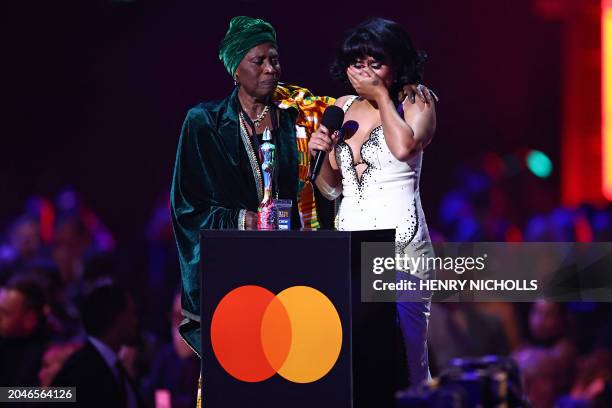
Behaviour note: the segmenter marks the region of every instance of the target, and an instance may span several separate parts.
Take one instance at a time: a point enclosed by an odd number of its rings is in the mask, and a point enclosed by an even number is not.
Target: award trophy
[[[271,141],[272,139],[270,130],[266,128],[263,134],[263,142],[260,149],[262,160],[262,164],[261,168],[264,182],[264,192],[263,199],[258,208],[258,229],[263,230],[274,230],[278,229],[278,210],[273,199],[273,187],[274,174],[276,170],[276,163],[275,146]]]

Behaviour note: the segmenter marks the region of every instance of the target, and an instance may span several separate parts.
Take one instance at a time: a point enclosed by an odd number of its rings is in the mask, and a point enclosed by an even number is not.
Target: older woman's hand
[[[400,92],[401,94],[398,100],[404,100],[407,96],[412,104],[416,103],[415,102],[415,97],[417,94],[423,102],[427,104],[434,102],[439,102],[438,96],[430,89],[424,85],[420,84],[406,84]]]
[[[329,131],[324,125],[320,125],[316,132],[312,133],[308,143],[308,148],[311,155],[314,156],[316,155],[318,151],[330,152],[337,140],[337,131],[330,135]]]
[[[246,210],[245,217],[245,229],[248,230],[257,230],[258,228],[257,224],[258,222],[258,216],[257,212],[247,211]]]

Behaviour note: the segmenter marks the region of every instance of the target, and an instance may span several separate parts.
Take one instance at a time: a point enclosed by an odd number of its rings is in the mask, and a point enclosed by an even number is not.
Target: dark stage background
[[[28,330],[0,325],[0,362],[0,385],[49,385],[55,374],[42,361],[55,360],[55,371],[83,343],[85,335],[78,306],[91,290],[110,278],[131,291],[142,327],[139,344],[122,357],[148,400],[172,398],[174,408],[193,407],[200,362],[178,335],[177,327],[182,318],[177,292],[180,274],[168,206],[168,195],[179,132],[186,111],[200,101],[226,97],[234,84],[217,57],[217,48],[231,17],[241,14],[265,18],[277,28],[284,81],[308,87],[317,95],[339,96],[349,92],[333,82],[327,72],[339,42],[347,30],[369,16],[382,16],[404,24],[417,48],[428,52],[424,83],[439,94],[436,138],[425,151],[421,181],[421,198],[432,241],[469,242],[612,242],[612,206],[602,193],[602,81],[602,55],[600,22],[605,14],[601,0],[379,0],[364,2],[335,2],[147,0],[3,0],[0,9],[0,323],[8,309],[19,323],[32,311],[20,304],[36,303],[39,325]],[[612,402],[612,303],[538,301],[533,303],[433,303],[429,328],[429,358],[432,375],[438,376],[454,357],[511,356],[520,368],[528,397],[536,408],[554,407],[558,398]],[[7,301],[9,292],[23,303]],[[39,292],[22,289],[27,283]]]
[[[222,98],[229,93],[233,84],[217,57],[217,47],[232,16],[242,14],[268,19],[278,31],[284,81],[304,85],[317,94],[338,96],[347,92],[330,80],[327,70],[339,40],[347,29],[371,15],[394,19],[406,26],[416,46],[429,54],[424,82],[439,94],[437,135],[426,153],[421,187],[423,204],[432,227],[438,224],[438,209],[443,195],[457,184],[457,170],[470,164],[478,167],[483,152],[511,153],[520,148],[537,148],[549,154],[555,163],[559,160],[562,22],[541,18],[531,0],[401,1],[303,3],[272,1],[69,1],[3,1],[1,6],[2,70],[2,149],[0,193],[0,225],[4,226],[22,209],[25,199],[33,193],[51,197],[63,186],[73,186],[116,236],[120,247],[138,245],[155,204],[169,187],[178,134],[186,109],[203,100]],[[513,188],[516,206],[522,211],[515,220],[557,202],[559,178],[556,170],[549,179],[529,181]],[[526,193],[535,187],[546,193],[544,198]]]

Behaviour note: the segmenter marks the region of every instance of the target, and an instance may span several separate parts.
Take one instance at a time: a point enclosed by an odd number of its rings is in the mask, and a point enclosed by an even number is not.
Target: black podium
[[[201,233],[201,259],[202,264],[201,289],[202,361],[203,382],[202,399],[204,408],[231,407],[289,407],[293,408],[332,407],[343,408],[392,407],[395,391],[405,385],[406,371],[394,303],[367,303],[360,300],[361,249],[364,242],[393,242],[393,230],[344,232],[338,231],[238,231],[206,230]],[[337,312],[341,326],[341,343],[337,358],[327,373],[315,381],[303,382],[288,380],[277,373],[261,381],[246,381],[229,374],[226,365],[220,361],[219,343],[227,326],[219,317],[220,304],[226,300],[229,294],[245,286],[262,288],[276,295],[293,286],[306,287],[327,297]],[[244,337],[235,340],[241,344],[253,344],[256,351],[258,342],[267,340],[269,344],[284,344],[284,331],[276,339],[275,328],[262,340],[245,324]],[[224,341],[223,348],[231,354],[231,345]],[[272,349],[266,353],[273,361],[276,350]],[[241,327],[231,327],[232,333],[240,333]],[[237,309],[239,313],[250,313],[249,308]],[[289,335],[288,342],[295,340]],[[322,344],[321,350],[329,345]]]

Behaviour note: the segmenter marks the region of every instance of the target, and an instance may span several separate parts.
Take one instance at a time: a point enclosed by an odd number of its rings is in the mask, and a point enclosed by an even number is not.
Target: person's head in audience
[[[46,387],[51,385],[54,378],[61,368],[66,360],[77,350],[82,346],[77,343],[67,343],[65,344],[58,344],[50,346],[44,353],[42,361],[42,366],[38,374],[41,386]]]
[[[136,345],[139,340],[139,326],[134,302],[128,292],[113,283],[106,283],[93,288],[84,298],[81,305],[81,317],[85,331],[90,336],[94,337],[103,342],[112,349],[117,352],[122,345]]]
[[[22,216],[15,221],[12,226],[9,233],[9,239],[11,247],[15,252],[16,257],[23,260],[35,256],[39,251],[42,245],[39,221],[35,218],[30,216]]]
[[[82,221],[76,216],[70,216],[57,222],[54,233],[53,252],[53,258],[59,268],[61,277],[64,282],[69,282],[79,279],[83,269],[83,261],[87,250],[91,244],[91,235]]]
[[[569,316],[567,311],[563,304],[546,300],[538,300],[532,305],[529,316],[529,326],[531,335],[533,339],[537,344],[545,346],[552,346],[559,340],[567,335],[570,322]]]
[[[527,396],[533,407],[553,408],[555,401],[560,393],[561,389],[559,373],[562,369],[561,362],[554,354],[542,349],[532,347],[523,350],[515,354],[514,357],[522,373],[525,395]]]
[[[181,308],[181,297],[180,293],[175,295],[173,303],[171,325],[172,323],[172,335],[173,343],[176,353],[182,358],[186,358],[191,357],[195,354],[193,352],[182,338],[179,333],[178,328],[180,323],[183,319]]]
[[[42,285],[32,277],[28,276],[17,276],[8,283],[6,287],[0,289],[0,337],[8,339],[23,339],[28,338],[35,334],[42,327],[44,320],[44,310],[46,306],[45,293]]]

